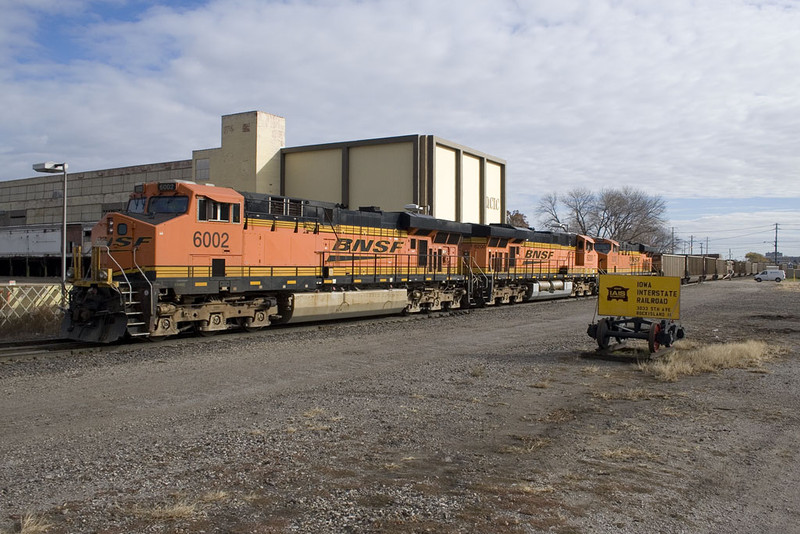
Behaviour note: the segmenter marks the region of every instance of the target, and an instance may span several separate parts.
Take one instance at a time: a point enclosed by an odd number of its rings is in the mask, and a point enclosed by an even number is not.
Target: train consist
[[[410,212],[383,212],[376,208],[349,210],[333,204],[236,191],[227,188],[184,182],[166,182],[138,185],[125,212],[107,214],[93,227],[91,262],[85,277],[78,251],[74,270],[76,274],[61,332],[67,338],[91,342],[112,342],[125,337],[163,338],[189,330],[204,334],[235,328],[258,329],[273,324],[372,315],[454,309],[595,294],[598,272],[635,274],[652,272],[651,255],[645,247],[568,233],[543,232],[509,226],[459,223]]]
[[[664,276],[672,276],[680,278],[682,283],[699,282],[707,280],[714,280],[753,275],[766,268],[766,264],[747,261],[724,260],[717,255],[708,255],[704,256],[664,254],[657,253],[652,255],[652,264],[654,273]]]

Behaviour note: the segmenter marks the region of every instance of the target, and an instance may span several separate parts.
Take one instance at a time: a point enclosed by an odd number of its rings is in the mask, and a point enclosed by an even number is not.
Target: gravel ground
[[[252,533],[285,532],[479,532],[506,533],[797,532],[800,523],[799,416],[800,289],[794,283],[770,284],[741,279],[683,287],[682,316],[688,342],[709,344],[758,338],[783,348],[783,356],[762,368],[729,370],[662,383],[642,373],[634,363],[590,358],[596,345],[585,333],[596,303],[588,299],[527,304],[448,315],[327,325],[131,345],[48,360],[0,366],[0,531],[14,532],[28,513],[57,533],[212,532]]]

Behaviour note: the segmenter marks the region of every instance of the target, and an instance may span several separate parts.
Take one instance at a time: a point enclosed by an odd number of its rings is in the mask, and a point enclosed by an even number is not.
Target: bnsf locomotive
[[[237,191],[182,181],[138,185],[125,212],[106,214],[92,230],[91,265],[85,278],[78,252],[74,270],[76,274],[61,332],[68,338],[92,342],[111,342],[127,336],[160,338],[186,331],[209,333],[233,328],[258,329],[273,324],[384,314],[452,309],[594,294],[598,271],[645,273],[651,271],[650,256],[641,248],[569,233],[542,232],[508,226],[458,223],[409,212],[383,212],[376,208],[349,210],[333,204]]]

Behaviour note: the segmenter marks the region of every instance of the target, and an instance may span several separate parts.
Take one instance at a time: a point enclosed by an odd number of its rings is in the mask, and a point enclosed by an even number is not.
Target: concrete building
[[[416,205],[420,211],[448,220],[489,224],[505,222],[505,161],[473,149],[430,135],[413,135],[285,148],[285,119],[262,111],[252,111],[222,116],[220,147],[194,150],[192,159],[68,174],[68,248],[85,241],[88,230],[104,213],[122,209],[136,184],[155,181],[190,180],[247,191],[340,203],[352,209],[364,206],[376,206],[387,211],[402,211],[409,205]],[[0,183],[0,275],[53,276],[59,274],[52,260],[60,256],[60,247],[48,246],[44,243],[60,243],[62,208],[62,176],[57,173]],[[19,252],[26,248],[32,252],[23,258]]]

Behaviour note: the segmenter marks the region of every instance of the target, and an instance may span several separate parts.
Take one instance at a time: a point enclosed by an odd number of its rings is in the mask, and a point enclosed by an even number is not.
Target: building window
[[[206,181],[210,180],[210,162],[208,158],[204,158],[200,159],[197,159],[195,163],[196,167],[195,178],[196,181]]]

